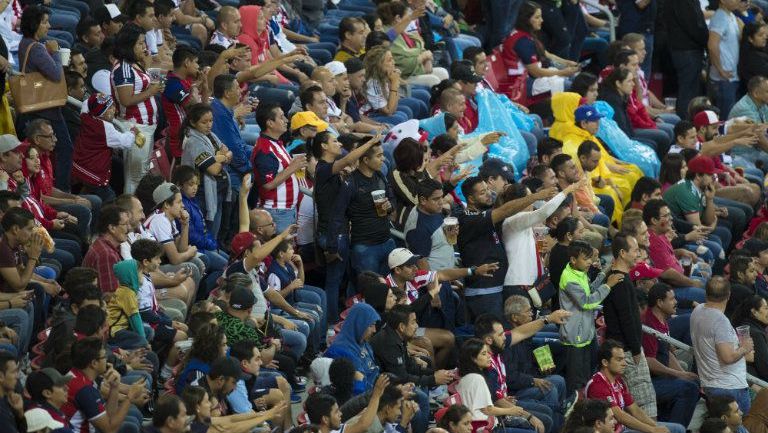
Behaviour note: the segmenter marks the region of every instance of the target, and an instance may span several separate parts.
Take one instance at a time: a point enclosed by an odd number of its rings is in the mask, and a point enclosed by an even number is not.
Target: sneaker
[[[575,404],[579,401],[580,397],[579,391],[575,391],[573,396],[568,399],[564,402],[565,412],[563,417],[568,418],[572,411],[573,411]]]
[[[302,402],[302,398],[300,394],[295,392],[294,391],[291,395],[291,404],[299,404]]]

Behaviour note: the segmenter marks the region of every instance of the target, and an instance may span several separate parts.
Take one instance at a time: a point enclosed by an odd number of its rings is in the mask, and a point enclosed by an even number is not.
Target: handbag
[[[26,68],[29,58],[29,54],[33,44],[30,44],[25,53],[23,65],[20,74],[11,76],[9,80],[10,90],[15,103],[17,114],[21,114],[39,111],[41,110],[61,107],[65,105],[67,100],[67,90],[63,70],[61,78],[58,82],[50,80],[39,72],[34,72],[26,73]]]

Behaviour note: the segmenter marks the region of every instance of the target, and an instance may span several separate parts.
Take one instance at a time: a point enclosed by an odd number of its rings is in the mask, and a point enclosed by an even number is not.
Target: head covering
[[[708,174],[710,175],[722,173],[722,170],[716,167],[714,162],[711,157],[703,155],[698,155],[690,160],[687,165],[688,172],[698,174]]]
[[[369,343],[362,341],[363,335],[369,327],[380,320],[380,316],[373,307],[365,303],[359,303],[352,306],[340,331],[329,348],[325,351],[325,356],[331,358],[346,358],[352,361],[356,371],[361,372],[364,376],[364,389],[371,389],[379,373],[379,368],[375,361],[373,350]]]
[[[21,145],[21,143],[18,138],[14,135],[10,134],[4,134],[0,136],[0,153],[5,153],[15,149]]]
[[[496,177],[500,176],[510,183],[515,183],[514,174],[514,167],[510,164],[498,158],[490,157],[480,166],[478,174],[481,178],[486,179],[489,177]]]
[[[234,236],[231,243],[231,252],[234,258],[240,258],[245,251],[253,246],[254,243],[257,239],[256,235],[250,232],[241,232]]]
[[[347,60],[343,63],[346,69],[348,74],[353,74],[358,72],[364,69],[364,64],[358,57],[352,57]]]
[[[560,141],[565,142],[565,138],[571,135],[576,135],[583,136],[584,140],[596,140],[593,136],[586,131],[576,126],[575,116],[575,112],[579,105],[581,97],[579,94],[571,92],[561,92],[553,95],[551,101],[551,106],[555,120],[550,129],[549,136]]]
[[[248,5],[239,7],[242,26],[241,35],[238,36],[238,41],[249,46],[252,52],[252,64],[260,63],[260,59],[264,56],[269,46],[269,40],[268,31],[266,27],[263,32],[257,33],[257,23],[262,12],[262,7],[255,5]]]
[[[694,125],[697,129],[706,126],[714,125],[718,125],[722,123],[716,113],[710,110],[705,110],[700,112],[695,115],[693,121]]]
[[[318,132],[322,132],[326,130],[328,126],[326,122],[320,119],[314,112],[310,111],[301,111],[303,112],[298,112],[292,116],[291,121],[290,127],[292,131],[299,129],[305,126],[314,126]]]
[[[653,279],[658,278],[664,272],[660,269],[651,267],[645,262],[639,262],[630,270],[630,279],[633,281],[644,279]]]
[[[232,292],[230,296],[229,303],[230,308],[235,310],[244,311],[248,310],[253,307],[256,301],[255,296],[250,288],[238,288]]]
[[[96,117],[100,117],[112,106],[114,102],[111,96],[100,93],[93,93],[88,99],[87,104],[89,113]]]
[[[406,265],[411,265],[415,264],[422,257],[412,253],[409,249],[405,248],[396,248],[389,253],[388,258],[388,267],[391,269],[401,266]]]
[[[599,120],[605,116],[599,113],[595,107],[591,105],[582,105],[576,109],[574,114],[575,122],[588,121],[595,121]]]
[[[36,401],[43,401],[44,399],[42,392],[46,390],[50,390],[54,387],[59,386],[63,386],[69,383],[72,378],[71,376],[63,376],[56,370],[52,368],[45,368],[38,371],[32,372],[27,378],[25,386],[31,398]]]
[[[433,116],[428,118],[419,120],[419,128],[428,134],[430,142],[434,140],[437,136],[448,133],[445,124],[445,112],[440,111]]]
[[[169,182],[163,182],[154,189],[152,194],[155,205],[158,206],[168,200],[172,198],[178,192],[177,187],[173,184]]]
[[[48,428],[52,430],[58,429],[64,427],[64,424],[58,421],[54,420],[47,410],[40,408],[36,408],[26,411],[24,414],[27,426],[27,433],[33,433]]]
[[[755,238],[749,238],[744,244],[744,248],[750,251],[751,255],[755,257],[758,257],[760,253],[768,249],[768,242]]]
[[[451,78],[458,81],[462,81],[470,83],[479,83],[484,78],[476,73],[473,66],[462,62],[459,62],[452,68],[451,73]]]
[[[324,66],[333,74],[331,75],[336,76],[348,73],[346,68],[345,64],[340,61],[331,61]]]
[[[118,281],[121,285],[129,288],[135,292],[138,292],[140,287],[139,281],[138,262],[133,259],[125,260],[118,262],[113,266],[113,270]]]

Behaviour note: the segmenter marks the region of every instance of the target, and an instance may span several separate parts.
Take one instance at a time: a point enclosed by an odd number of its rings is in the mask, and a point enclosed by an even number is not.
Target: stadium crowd
[[[0,0],[0,385],[0,433],[285,433],[763,433],[768,432],[768,182],[768,0],[227,0]]]

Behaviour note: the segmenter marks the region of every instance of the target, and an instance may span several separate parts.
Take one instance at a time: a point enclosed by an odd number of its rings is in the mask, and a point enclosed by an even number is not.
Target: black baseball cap
[[[484,78],[476,73],[473,66],[463,62],[460,62],[453,66],[451,73],[451,78],[455,80],[473,83],[479,83]]]
[[[251,290],[247,288],[238,288],[232,292],[230,296],[229,305],[232,309],[237,310],[243,311],[248,310],[252,308],[256,301],[255,296]]]
[[[480,178],[485,180],[491,177],[496,177],[501,176],[510,183],[515,183],[514,175],[515,171],[514,167],[510,164],[498,158],[490,157],[484,161],[479,170],[478,174]]]
[[[360,71],[364,69],[364,64],[358,57],[352,57],[344,62],[344,64],[347,70],[347,74],[352,74]]]

